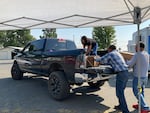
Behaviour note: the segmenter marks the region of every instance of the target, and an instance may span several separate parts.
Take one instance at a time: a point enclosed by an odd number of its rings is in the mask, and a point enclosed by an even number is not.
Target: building
[[[128,42],[127,49],[128,47],[128,52],[136,53],[135,52],[135,44],[133,40],[129,40]]]
[[[132,40],[131,39],[128,43],[128,51],[131,52],[135,53],[135,45],[136,45],[138,41],[142,41],[145,45],[145,52],[146,50],[149,54],[150,56],[150,27],[147,27],[140,30],[140,37],[138,37],[138,32],[133,33]],[[149,67],[149,72],[150,70],[150,65]]]
[[[133,33],[132,40],[128,41],[128,51],[131,52],[135,52],[135,45],[137,44],[138,40],[142,41],[145,45],[145,49],[150,55],[150,27],[147,27],[140,30],[140,37],[138,37],[138,33],[137,32]]]
[[[23,49],[19,47],[9,46],[5,48],[1,48],[0,51],[0,60],[8,60],[13,59],[13,57],[12,52],[16,49],[22,50],[20,49]]]

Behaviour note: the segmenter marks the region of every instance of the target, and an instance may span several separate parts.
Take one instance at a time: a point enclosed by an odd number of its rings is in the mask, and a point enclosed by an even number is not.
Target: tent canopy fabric
[[[63,28],[84,27],[105,26],[123,25],[128,24],[133,24],[134,22],[134,8],[138,6],[141,10],[141,18],[142,22],[147,20],[150,19],[150,0],[1,0],[0,7],[0,30],[24,29],[50,28]]]

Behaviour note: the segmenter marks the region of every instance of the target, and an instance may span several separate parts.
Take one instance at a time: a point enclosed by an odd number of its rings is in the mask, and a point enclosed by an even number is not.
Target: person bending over
[[[105,55],[99,58],[95,59],[95,61],[100,62],[102,64],[110,65],[115,73],[117,73],[116,78],[116,95],[118,99],[119,103],[119,105],[114,107],[116,109],[118,109],[122,111],[122,113],[130,113],[127,106],[125,97],[124,93],[124,89],[125,90],[128,79],[129,74],[128,71],[128,67],[122,55],[116,50],[116,46],[112,45],[111,44],[108,48],[108,53]]]
[[[87,38],[86,36],[82,36],[81,38],[81,42],[82,44],[84,49],[87,47],[86,55],[97,55],[98,44],[97,43],[94,39]]]

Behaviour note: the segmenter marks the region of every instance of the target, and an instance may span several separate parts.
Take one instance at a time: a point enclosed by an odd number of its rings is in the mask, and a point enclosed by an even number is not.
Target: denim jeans
[[[125,97],[124,93],[124,89],[125,90],[128,79],[129,74],[128,71],[121,71],[123,72],[119,72],[116,77],[116,95],[118,98],[120,107],[123,113],[129,113],[128,107],[127,106]]]
[[[142,90],[140,94],[141,106],[142,109],[146,110],[150,110],[150,109],[146,103],[144,97],[144,92],[145,86],[147,83],[148,78],[141,78],[140,81],[141,88]],[[138,77],[134,77],[133,80],[133,92],[136,98],[139,99],[139,98],[138,95],[139,97],[138,92]]]
[[[91,51],[90,55],[97,55],[98,44],[96,42],[96,44],[93,48],[92,53]]]

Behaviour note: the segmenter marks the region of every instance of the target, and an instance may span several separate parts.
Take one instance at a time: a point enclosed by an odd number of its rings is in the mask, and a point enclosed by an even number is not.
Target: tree
[[[0,34],[0,42],[2,46],[3,44],[3,47],[11,46],[15,46],[22,47],[28,43],[30,41],[35,40],[35,38],[30,34],[30,30],[10,30],[6,31],[1,31]]]
[[[40,36],[40,38],[57,38],[56,28],[55,30],[55,28],[51,29],[52,28],[47,28],[42,30],[43,32],[43,36]]]
[[[0,48],[4,47],[3,46],[3,42],[4,42],[3,38],[5,37],[5,32],[4,31],[0,31]]]
[[[109,45],[114,44],[115,46],[116,42],[115,35],[115,31],[114,27],[110,26],[106,27],[94,27],[92,34],[93,35],[93,39],[94,39],[98,42],[99,48],[100,49],[104,49],[108,48]]]

